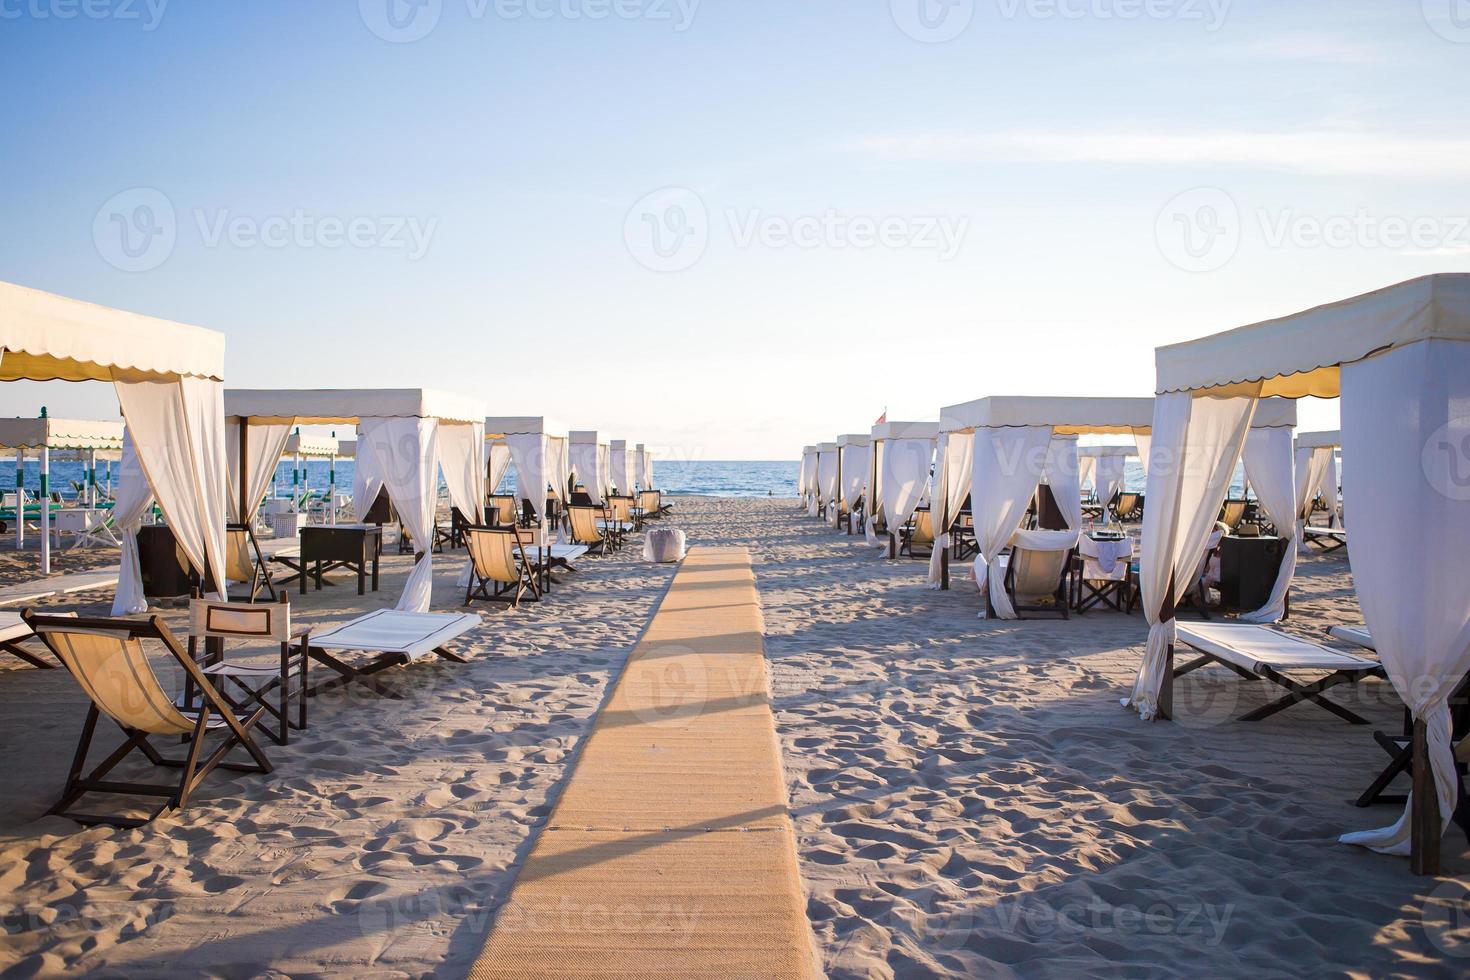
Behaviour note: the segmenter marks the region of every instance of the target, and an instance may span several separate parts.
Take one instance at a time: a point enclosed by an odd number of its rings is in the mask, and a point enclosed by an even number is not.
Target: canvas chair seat
[[[307,647],[309,630],[293,630],[289,594],[283,591],[279,601],[259,604],[192,598],[189,608],[189,656],[199,662],[202,674],[220,679],[219,693],[238,711],[262,704],[274,720],[274,730],[263,722],[260,727],[278,744],[288,744],[291,729],[304,730],[307,724],[306,692],[308,685]],[[274,657],[269,661],[232,659],[226,645],[231,642],[275,644]],[[296,707],[294,721],[290,707],[294,700]]]
[[[935,535],[931,510],[927,508],[920,508],[915,510],[913,517],[900,530],[900,554],[913,558],[926,557],[932,552],[935,540]],[[927,548],[931,550],[921,555],[916,552],[916,548]]]
[[[600,516],[601,510],[596,507],[573,504],[567,507],[565,512],[569,535],[573,543],[587,547],[591,552],[598,553],[606,551],[609,545],[609,538],[604,532],[603,522]]]
[[[528,549],[536,547],[528,534],[513,524],[505,528],[468,526],[465,530],[465,542],[471,561],[471,576],[467,586],[465,602],[466,607],[475,599],[508,601],[514,608],[529,589],[533,601],[539,601],[542,595],[539,577],[543,572],[538,548],[535,562],[530,559]]]
[[[1003,583],[1019,619],[1026,612],[1058,614],[1063,618],[1069,618],[1069,592],[1067,578],[1079,535],[1077,531],[1018,530],[1012,538],[1010,555],[1003,557]],[[987,613],[994,617],[994,607],[987,592]]]
[[[1177,628],[1177,642],[1193,649],[1201,655],[1199,659],[1172,672],[1177,677],[1210,664],[1223,665],[1249,681],[1259,678],[1269,679],[1290,692],[1284,697],[1243,715],[1239,720],[1253,721],[1268,717],[1304,700],[1309,700],[1352,724],[1367,724],[1367,719],[1323,697],[1322,692],[1344,683],[1354,683],[1371,676],[1384,676],[1383,666],[1377,661],[1323,646],[1264,626],[1233,623],[1180,623]],[[1289,676],[1300,671],[1325,672],[1326,676],[1311,683],[1304,683]]]

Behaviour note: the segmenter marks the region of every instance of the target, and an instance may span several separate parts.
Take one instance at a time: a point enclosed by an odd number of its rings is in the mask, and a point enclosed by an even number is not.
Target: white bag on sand
[[[677,562],[683,559],[686,553],[686,539],[683,530],[669,528],[656,528],[649,531],[646,537],[644,548],[644,557],[647,561],[659,563]]]

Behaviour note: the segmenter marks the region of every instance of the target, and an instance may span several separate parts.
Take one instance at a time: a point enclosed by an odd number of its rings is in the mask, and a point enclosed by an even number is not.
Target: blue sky
[[[193,0],[0,0],[0,78],[7,92],[0,155],[0,279],[219,329],[229,335],[228,383],[243,386],[438,386],[481,396],[492,414],[543,414],[693,458],[794,458],[802,444],[867,427],[886,406],[891,418],[934,418],[942,405],[993,394],[1145,394],[1152,389],[1152,348],[1424,274],[1470,266],[1469,9],[1459,0],[1284,2],[1274,0],[462,0],[209,3]],[[116,415],[105,385],[0,387],[0,413]],[[1332,406],[1308,405],[1304,424],[1332,425]]]

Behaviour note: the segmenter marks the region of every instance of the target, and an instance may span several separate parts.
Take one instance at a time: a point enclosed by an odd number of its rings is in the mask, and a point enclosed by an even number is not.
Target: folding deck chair
[[[899,529],[900,546],[898,554],[913,558],[924,558],[929,557],[934,546],[935,537],[932,519],[932,511],[928,508],[918,508],[914,513],[911,519]],[[916,553],[916,547],[930,549],[922,554]]]
[[[1198,651],[1200,658],[1172,671],[1176,678],[1210,664],[1225,666],[1246,680],[1268,679],[1289,692],[1279,699],[1246,713],[1238,721],[1258,721],[1303,701],[1310,701],[1353,724],[1368,724],[1367,719],[1323,696],[1323,692],[1340,685],[1357,683],[1367,677],[1385,677],[1383,666],[1376,661],[1327,647],[1258,625],[1233,623],[1178,623],[1177,642]],[[1326,672],[1324,676],[1308,684],[1288,676],[1299,671]]]
[[[26,609],[21,617],[76,679],[91,701],[61,798],[48,812],[86,824],[137,827],[170,810],[184,808],[200,784],[217,767],[239,772],[269,773],[273,767],[251,733],[267,709],[262,705],[246,713],[237,712],[219,693],[158,616],[142,619],[85,618],[35,615]],[[181,708],[164,689],[145,653],[142,640],[158,641],[177,663],[201,700],[197,709]],[[87,814],[72,809],[81,798],[92,793],[164,798],[146,817]],[[156,766],[182,769],[177,783],[149,783],[109,780],[108,775],[136,750]],[[87,761],[99,718],[105,713],[124,733],[126,741],[88,772]],[[181,737],[188,743],[184,760],[165,759],[149,741],[152,736]],[[246,750],[252,762],[225,762],[225,757],[237,747]],[[213,732],[224,737],[209,755],[204,755],[206,737]]]
[[[277,594],[267,561],[251,528],[241,524],[226,525],[226,576],[232,586],[240,585],[249,588],[244,601],[253,602],[264,586],[272,601],[276,600]]]
[[[1136,492],[1119,492],[1109,504],[1115,523],[1136,522],[1141,522],[1144,508],[1144,495]]]
[[[566,508],[568,531],[572,542],[587,549],[589,554],[605,554],[610,546],[609,538],[604,531],[600,508],[574,504]]]
[[[1130,612],[1133,583],[1131,560],[1134,548],[1132,540],[1126,537],[1116,541],[1108,539],[1095,540],[1084,534],[1079,539],[1074,571],[1074,605],[1079,614],[1099,606],[1121,612]]]
[[[464,603],[467,607],[476,599],[508,602],[515,608],[526,591],[530,591],[533,601],[539,601],[543,595],[539,578],[545,572],[539,554],[534,564],[525,552],[533,541],[513,524],[507,527],[471,526],[465,529],[466,546],[471,560],[471,572]]]
[[[312,636],[307,651],[311,658],[333,670],[338,676],[307,688],[308,697],[356,681],[384,696],[399,700],[401,696],[381,686],[373,675],[392,667],[416,661],[432,654],[457,663],[468,662],[448,649],[446,644],[482,625],[478,613],[452,614],[418,613],[384,609],[373,612]],[[333,655],[341,652],[359,652],[375,654],[364,666],[354,666]]]
[[[1069,619],[1069,605],[1070,591],[1067,580],[1075,551],[1075,544],[1053,550],[1030,547],[1013,542],[1010,554],[1005,558],[1006,568],[1003,583],[1018,618],[1024,619],[1027,612],[1058,615],[1063,619]],[[988,616],[995,617],[995,609],[988,591],[986,596]],[[1038,532],[1045,534],[1058,532]]]
[[[222,602],[194,597],[189,604],[190,623],[188,651],[206,676],[217,683],[217,691],[239,713],[260,705],[276,720],[274,731],[262,721],[259,726],[276,744],[288,745],[290,729],[305,730],[307,722],[306,693],[308,682],[308,657],[309,629],[292,630],[289,592],[282,590],[279,602],[259,603]],[[278,657],[268,661],[231,659],[224,648],[228,641],[260,641],[279,644]],[[186,703],[192,703],[192,691],[186,682]],[[293,723],[290,709],[293,698],[296,702],[296,717]]]

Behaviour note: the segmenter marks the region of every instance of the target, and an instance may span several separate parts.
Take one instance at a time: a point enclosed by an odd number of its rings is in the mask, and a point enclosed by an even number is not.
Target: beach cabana
[[[124,473],[129,455],[140,461],[134,472],[147,478],[121,490],[114,512],[119,527],[134,527],[155,497],[180,545],[193,564],[207,571],[214,593],[223,595],[226,580],[225,503],[227,475],[221,398],[225,336],[202,328],[111,309],[12,284],[0,282],[0,380],[112,382],[129,432],[124,447]],[[136,535],[124,534],[122,566],[137,565]],[[49,550],[43,556],[43,573],[49,574]]]
[[[636,452],[632,445],[625,440],[614,440],[609,443],[609,480],[618,495],[631,497],[635,495],[635,484],[637,477],[637,465]]]
[[[326,460],[328,464],[327,503],[328,521],[336,524],[336,483],[335,464],[341,453],[340,441],[333,435],[303,434],[298,429],[288,438],[283,454],[292,458],[292,495],[293,505],[298,506],[309,504],[311,493],[307,471],[307,462],[313,459]],[[274,483],[274,468],[271,479]]]
[[[233,522],[247,524],[253,519],[294,428],[300,425],[355,425],[358,433],[353,498],[361,515],[384,488],[418,549],[415,565],[397,605],[398,610],[421,612],[429,610],[432,587],[432,552],[439,471],[442,467],[453,505],[478,523],[485,500],[482,470],[484,409],[476,400],[432,389],[233,389],[224,394],[224,408],[229,420],[232,489],[230,511]]]
[[[870,431],[871,445],[869,480],[869,503],[864,532],[870,544],[878,544],[876,533],[877,522],[881,517],[887,529],[889,558],[896,555],[898,529],[911,518],[923,499],[925,488],[929,480],[938,432],[938,423],[894,421],[875,424]]]
[[[568,430],[561,424],[543,417],[490,417],[485,419],[485,437],[490,447],[490,473],[486,488],[491,494],[497,490],[511,462],[515,464],[519,496],[532,504],[544,533],[547,517],[547,492],[564,507],[567,502],[567,485],[570,472]]]
[[[1125,485],[1126,463],[1129,458],[1140,457],[1140,448],[1137,444],[1131,445],[1116,444],[1112,445],[1080,446],[1077,451],[1079,467],[1079,485],[1091,486],[1097,501],[1105,513],[1109,503]]]
[[[1299,533],[1298,538],[1299,544],[1304,544],[1304,529],[1311,516],[1313,504],[1319,495],[1324,498],[1329,516],[1329,526],[1337,527],[1342,517],[1339,513],[1337,453],[1341,446],[1341,430],[1298,433],[1296,440],[1297,494]]]
[[[803,447],[798,477],[798,494],[801,507],[808,509],[809,513],[815,514],[814,500],[817,493],[817,459],[818,453],[816,445],[809,445]]]
[[[972,441],[972,466],[969,487],[977,546],[977,584],[986,592],[999,618],[1012,619],[1016,615],[1002,585],[1004,572],[1000,554],[1012,541],[1041,482],[1048,483],[1067,531],[1075,534],[1083,528],[1076,439],[1081,435],[1130,434],[1148,430],[1151,419],[1151,398],[1132,398],[1000,396],[947,407],[941,412],[951,439],[968,435]],[[950,474],[945,497],[955,499],[955,483],[963,483],[963,475]],[[957,510],[944,515],[952,523]]]
[[[1456,806],[1457,781],[1448,698],[1470,670],[1470,480],[1470,273],[1426,276],[1332,304],[1157,350],[1153,465],[1150,470],[1140,578],[1150,628],[1147,649],[1129,702],[1147,719],[1167,713],[1178,584],[1206,538],[1263,397],[1339,397],[1343,456],[1356,462],[1343,472],[1343,490],[1363,519],[1355,521],[1352,563],[1358,601],[1387,676],[1414,717],[1414,787],[1411,809],[1392,827],[1348,835],[1343,840],[1391,853],[1413,853],[1416,872],[1433,871],[1440,837]],[[1187,465],[1162,465],[1163,448]]]
[[[838,493],[838,446],[834,441],[817,444],[817,486],[810,512],[813,517],[824,516],[825,508],[831,506]]]
[[[24,501],[24,464],[28,455],[35,454],[40,462],[40,503],[36,512],[40,535],[42,574],[50,574],[50,466],[54,453],[74,455],[86,462],[85,486],[81,502],[88,505],[96,503],[96,463],[99,457],[114,458],[120,456],[124,441],[124,424],[116,421],[72,420],[49,417],[44,411],[41,417],[0,419],[0,453],[14,453],[16,469],[16,548],[23,548],[27,511]]]
[[[597,430],[576,430],[569,433],[570,459],[571,473],[582,485],[594,504],[601,505],[611,493],[611,456],[609,443],[600,440]]]
[[[865,499],[871,467],[872,450],[871,437],[868,433],[840,435],[837,440],[837,503],[834,526],[841,527],[844,510],[848,516],[848,534],[852,533],[851,515],[860,502]]]

